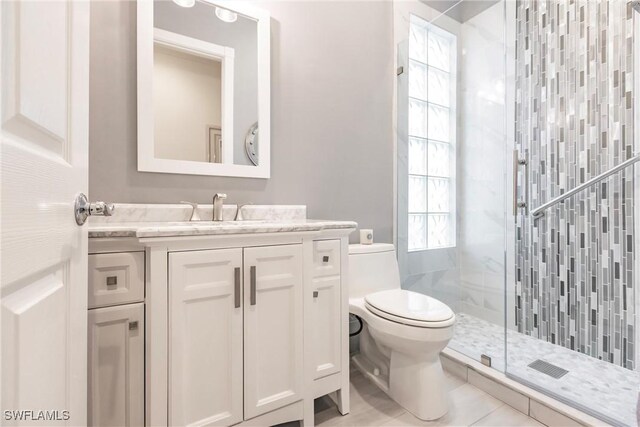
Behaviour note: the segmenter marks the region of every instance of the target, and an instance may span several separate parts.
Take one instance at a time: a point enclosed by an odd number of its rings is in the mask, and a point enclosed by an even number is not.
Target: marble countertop
[[[142,238],[209,235],[222,235],[264,233],[320,231],[324,229],[357,229],[357,223],[350,221],[311,220],[306,219],[306,205],[246,205],[241,207],[242,220],[235,221],[238,205],[225,205],[223,209],[223,221],[200,220],[196,221],[189,221],[192,207],[182,204],[116,204],[114,214],[108,217],[98,216],[90,218],[88,225],[89,238],[124,237]],[[212,217],[212,205],[198,205],[197,210],[199,217],[203,219]]]
[[[147,222],[130,222],[114,223],[90,224],[88,232],[90,238],[121,237],[135,237],[139,238],[185,236],[245,234],[262,233],[289,232],[320,231],[326,229],[342,229],[357,228],[357,223],[350,221],[332,221],[302,219],[294,220],[269,221],[265,220],[227,221],[215,222],[211,221]]]

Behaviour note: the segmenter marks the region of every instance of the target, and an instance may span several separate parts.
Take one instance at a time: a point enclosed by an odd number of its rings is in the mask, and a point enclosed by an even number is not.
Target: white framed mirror
[[[139,0],[137,4],[138,170],[145,172],[262,178],[270,178],[270,15],[266,12],[235,1],[187,0]]]

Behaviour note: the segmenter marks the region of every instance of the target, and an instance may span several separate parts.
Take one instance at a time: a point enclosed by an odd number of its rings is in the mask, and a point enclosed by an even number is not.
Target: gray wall
[[[213,192],[228,192],[228,203],[281,204],[306,204],[311,218],[355,220],[364,228],[375,228],[377,241],[392,242],[393,177],[392,94],[394,82],[392,16],[392,2],[274,1],[255,4],[270,11],[272,18],[272,176],[269,180],[178,175],[137,172],[136,145],[136,20],[135,2],[119,1],[103,1],[91,3],[90,155],[90,198],[119,202],[142,203],[173,203],[182,200],[210,203]]]

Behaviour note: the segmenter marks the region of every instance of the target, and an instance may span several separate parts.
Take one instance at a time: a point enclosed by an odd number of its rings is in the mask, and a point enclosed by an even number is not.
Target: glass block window
[[[412,14],[410,24],[408,76],[409,80],[408,167],[408,240],[409,252],[436,248],[455,246],[455,190],[453,182],[454,168],[452,162],[455,152],[456,36]]]

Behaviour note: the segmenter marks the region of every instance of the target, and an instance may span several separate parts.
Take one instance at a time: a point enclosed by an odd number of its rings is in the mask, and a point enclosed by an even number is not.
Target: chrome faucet
[[[251,203],[246,203],[248,204],[241,204],[243,205],[238,204],[237,206],[236,213],[234,220],[235,221],[240,221],[244,220],[242,213],[242,208],[243,208],[248,205],[251,205]]]
[[[228,196],[224,193],[216,193],[213,198],[213,221],[222,221],[223,205],[224,201]]]
[[[198,210],[198,205],[199,204],[186,201],[182,201],[179,203],[183,204],[187,204],[190,205],[192,209],[189,221],[199,221],[201,220],[198,213],[197,208]]]

